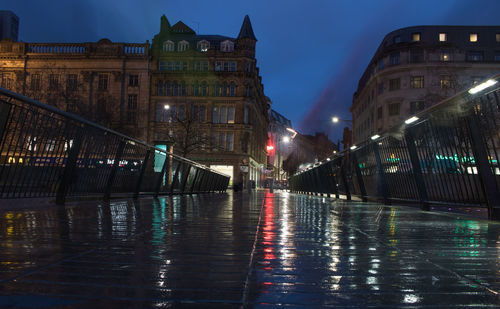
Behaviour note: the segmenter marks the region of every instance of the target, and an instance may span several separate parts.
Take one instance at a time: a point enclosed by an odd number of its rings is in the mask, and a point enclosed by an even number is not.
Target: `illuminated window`
[[[422,76],[411,76],[410,79],[410,87],[413,88],[424,88],[424,77]]]
[[[163,43],[163,51],[167,52],[171,52],[174,51],[174,42],[169,40]]]
[[[446,42],[447,40],[447,33],[439,33],[439,41],[442,42]]]
[[[198,42],[198,49],[202,52],[207,52],[210,46],[210,44],[207,40],[203,40]]]
[[[440,61],[451,61],[451,51],[447,50],[441,50],[440,55]]]
[[[234,51],[234,43],[232,41],[226,40],[221,43],[221,51],[224,52],[230,52]]]
[[[478,40],[478,34],[476,33],[471,33],[470,36],[469,41],[472,42],[477,42]]]
[[[412,40],[413,42],[417,42],[421,40],[421,34],[419,33],[413,33],[412,36]]]
[[[181,52],[188,50],[189,46],[189,43],[187,41],[183,40],[178,43],[178,51]]]
[[[452,87],[451,80],[450,76],[444,75],[440,77],[440,87],[443,89],[447,89]]]

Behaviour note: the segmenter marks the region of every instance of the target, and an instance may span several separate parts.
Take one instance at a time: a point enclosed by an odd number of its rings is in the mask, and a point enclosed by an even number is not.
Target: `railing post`
[[[386,178],[384,169],[383,167],[379,149],[378,142],[375,141],[372,143],[372,147],[375,158],[377,169],[376,179],[377,183],[377,188],[378,194],[381,194],[384,202],[384,204],[389,205],[390,203],[389,192]]]
[[[346,199],[349,200],[351,200],[351,195],[350,190],[347,179],[345,171],[345,166],[342,166],[342,162],[345,157],[340,157],[339,159],[340,163],[339,167],[341,174],[342,181],[344,185],[346,195]]]
[[[137,180],[136,187],[133,198],[136,199],[138,198],[142,182],[144,174],[148,164],[151,152],[151,150],[149,149],[147,149],[145,157],[143,161],[143,163],[139,172],[139,175]]]
[[[69,149],[68,155],[62,177],[61,177],[56,195],[56,205],[64,205],[67,192],[69,188],[69,185],[75,176],[76,166],[78,157],[82,144],[82,128],[78,126],[76,137],[72,145]]]
[[[169,169],[170,161],[170,157],[168,152],[166,152],[165,155],[165,159],[163,164],[155,186],[154,195],[155,198],[158,197],[162,182],[163,182],[164,176],[166,170]],[[167,178],[167,184],[169,180]]]
[[[500,192],[499,192],[495,176],[490,165],[488,157],[488,152],[485,146],[485,140],[478,121],[477,116],[473,114],[469,118],[469,125],[471,133],[472,145],[474,155],[479,174],[481,185],[486,201],[488,208],[488,218],[494,220],[500,220]]]
[[[113,183],[116,176],[124,149],[127,142],[124,140],[120,140],[114,160],[112,168],[109,176],[107,181],[107,185],[104,194],[103,198],[105,201],[109,201],[111,193]]]
[[[356,177],[358,181],[358,186],[359,186],[362,199],[363,202],[367,202],[367,195],[366,190],[362,176],[361,170],[358,162],[356,152],[351,152],[353,163],[355,165]]]
[[[422,171],[415,143],[414,131],[416,127],[412,126],[413,127],[408,127],[405,131],[405,138],[412,166],[413,173],[415,180],[421,204],[421,209],[426,211],[430,210],[427,192],[425,184],[422,173]]]
[[[200,170],[199,168],[196,168],[195,175],[193,179],[193,181],[191,185],[190,192],[191,193],[193,193],[194,188],[197,183]]]
[[[0,101],[0,144],[1,146],[3,135],[4,137],[5,129],[6,129],[9,117],[10,116],[11,104],[8,103],[3,101]]]

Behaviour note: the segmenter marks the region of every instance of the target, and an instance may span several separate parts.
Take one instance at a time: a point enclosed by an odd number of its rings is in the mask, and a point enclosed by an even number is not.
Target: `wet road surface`
[[[252,194],[238,193],[166,197],[157,200],[145,198],[137,201],[85,202],[68,205],[65,209],[50,208],[15,211],[0,210],[0,308],[270,308],[274,307],[311,308],[498,308],[500,304],[500,224],[476,219],[463,219],[453,215],[421,211],[414,208],[366,203],[338,201],[329,198],[259,191]]]

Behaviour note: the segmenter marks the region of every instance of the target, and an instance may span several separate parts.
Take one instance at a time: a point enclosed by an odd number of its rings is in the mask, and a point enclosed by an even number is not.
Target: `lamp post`
[[[343,147],[344,149],[348,149],[353,143],[352,134],[352,120],[346,119],[341,119],[337,116],[333,116],[331,120],[334,123],[344,122],[348,124],[349,126],[344,127],[342,143],[343,143]],[[350,125],[351,129],[348,129]]]

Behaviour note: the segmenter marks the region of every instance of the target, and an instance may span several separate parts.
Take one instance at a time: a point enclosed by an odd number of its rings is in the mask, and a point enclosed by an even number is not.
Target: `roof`
[[[238,34],[238,39],[247,38],[257,41],[257,40],[254,34],[253,29],[251,24],[250,19],[248,15],[246,15],[243,22],[239,35]]]

